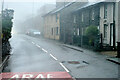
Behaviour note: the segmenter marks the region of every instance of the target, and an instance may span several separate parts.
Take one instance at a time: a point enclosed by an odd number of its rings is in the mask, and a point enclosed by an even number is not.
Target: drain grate
[[[84,62],[82,63],[89,64],[89,63],[85,61],[81,61]]]
[[[60,62],[63,63],[65,63],[65,61]]]
[[[90,64],[86,61],[80,61],[82,62],[78,61],[61,61],[61,63],[65,63],[74,64]]]

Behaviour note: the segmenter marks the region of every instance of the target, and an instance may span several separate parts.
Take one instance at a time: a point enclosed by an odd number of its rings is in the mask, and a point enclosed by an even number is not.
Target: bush
[[[88,38],[90,40],[88,41],[90,46],[94,46],[94,42],[99,33],[99,32],[96,26],[90,26],[86,29],[85,34]]]
[[[73,43],[76,45],[81,46],[81,37],[79,36],[74,36],[73,39]]]

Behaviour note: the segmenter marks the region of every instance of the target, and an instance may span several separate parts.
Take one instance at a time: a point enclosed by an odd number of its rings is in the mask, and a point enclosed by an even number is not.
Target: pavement
[[[120,58],[112,57],[108,58],[107,59],[107,60],[115,63],[120,65]]]
[[[112,62],[106,60],[107,57],[108,59],[108,56],[103,55],[99,53],[91,51],[86,49],[75,47],[75,46],[63,44],[57,41],[47,39],[41,38],[43,37],[38,38],[32,37],[26,35],[20,34],[16,34],[18,35],[13,35],[10,41],[12,48],[11,56],[9,61],[9,65],[7,69],[10,69],[11,72],[68,72],[72,77],[79,78],[117,78],[119,77],[118,72],[118,67],[119,65]],[[70,47],[72,46],[72,48]]]
[[[102,52],[102,54],[101,53],[101,52],[97,54],[100,54],[106,56],[107,57],[106,60],[107,60],[120,65],[120,58],[118,58],[116,57],[117,53],[116,55],[117,52],[112,51],[108,51],[106,52]],[[76,50],[82,52],[84,52],[85,49],[75,46],[66,44],[64,44],[62,45],[71,49]]]
[[[3,70],[5,66],[6,66],[10,56],[8,54],[2,62],[2,58],[1,60],[0,67],[0,72],[1,74]]]

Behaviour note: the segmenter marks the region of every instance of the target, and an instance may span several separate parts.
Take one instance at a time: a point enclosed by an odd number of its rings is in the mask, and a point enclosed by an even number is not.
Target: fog
[[[14,14],[13,25],[12,34],[17,33],[25,33],[31,29],[35,30],[39,30],[41,33],[43,30],[43,23],[42,14],[43,16],[46,12],[47,13],[55,8],[55,1],[57,0],[47,0],[43,1],[37,0],[39,1],[33,0],[31,0],[27,1],[29,0],[21,1],[13,0],[9,0],[11,2],[7,2],[9,1],[7,0],[4,0],[4,9],[8,8],[9,9],[13,9],[15,11]],[[92,1],[96,1],[94,0],[89,0]]]
[[[55,8],[55,3],[54,1],[52,2],[4,2],[4,9],[9,8],[7,9],[12,9],[14,10],[14,14],[13,25],[12,33],[24,33],[30,29],[30,28],[33,29],[39,29],[39,30],[42,28],[37,28],[41,26],[37,25],[39,19],[40,22],[42,22],[41,17],[43,15],[49,11]]]

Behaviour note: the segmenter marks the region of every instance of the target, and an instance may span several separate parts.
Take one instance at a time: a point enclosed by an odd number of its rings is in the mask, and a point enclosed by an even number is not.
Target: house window
[[[53,27],[51,30],[51,34],[53,35]]]
[[[59,29],[60,28],[56,27],[56,35],[60,34],[59,33]]]
[[[104,19],[107,19],[107,5],[104,5]]]
[[[95,14],[93,9],[92,12],[92,17],[91,15],[92,20],[94,20]]]
[[[56,23],[58,20],[58,15],[56,13]]]
[[[84,16],[82,12],[82,16],[81,19],[82,17],[82,22],[84,22]]]
[[[78,37],[79,36],[79,32],[80,32],[78,27],[77,32]]]
[[[104,38],[107,38],[107,25],[104,25]]]
[[[74,14],[74,23],[76,23],[76,16]]]
[[[76,35],[75,31],[76,32],[74,27],[74,36]]]

